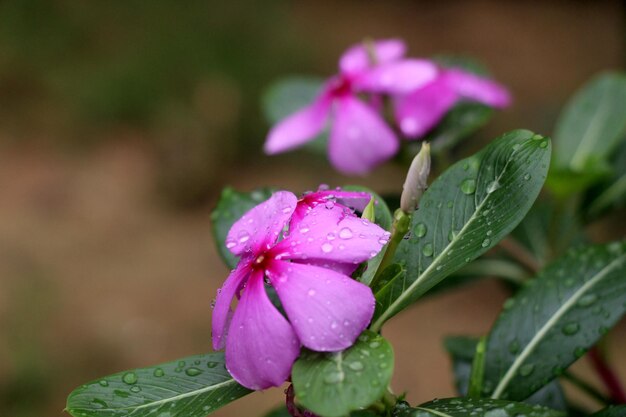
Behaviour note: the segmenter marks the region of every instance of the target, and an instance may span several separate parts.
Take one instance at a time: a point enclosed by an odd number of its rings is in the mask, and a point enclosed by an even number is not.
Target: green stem
[[[611,401],[594,387],[585,381],[576,376],[568,371],[563,371],[562,377],[567,380],[582,391],[602,404],[607,405],[611,404]]]
[[[382,272],[393,263],[396,251],[409,229],[411,220],[411,215],[404,212],[400,209],[397,209],[394,215],[390,239],[388,243],[383,257],[370,284],[370,287],[374,288],[379,282]]]

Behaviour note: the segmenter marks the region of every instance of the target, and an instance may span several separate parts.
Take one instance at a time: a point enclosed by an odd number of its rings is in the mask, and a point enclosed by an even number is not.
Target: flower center
[[[352,83],[350,79],[344,76],[341,76],[337,79],[336,79],[331,88],[330,94],[334,97],[340,97],[348,95],[352,92]]]
[[[252,266],[253,269],[258,270],[263,270],[265,269],[270,258],[270,256],[265,252],[261,254],[253,261]]]

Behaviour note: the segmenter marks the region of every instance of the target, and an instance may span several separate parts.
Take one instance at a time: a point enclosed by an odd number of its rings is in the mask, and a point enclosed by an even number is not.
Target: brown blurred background
[[[323,158],[300,151],[270,158],[260,152],[267,129],[259,107],[262,89],[281,76],[295,73],[325,75],[333,73],[341,50],[365,37],[405,37],[412,55],[461,54],[479,58],[513,93],[516,105],[495,117],[479,135],[482,141],[519,126],[549,134],[561,106],[580,85],[598,71],[623,68],[625,61],[625,9],[621,1],[553,1],[531,2],[477,1],[314,1],[152,1],[0,0],[0,416],[61,416],[67,394],[81,382],[128,368],[149,365],[209,350],[210,300],[227,274],[210,236],[209,213],[224,184],[247,190],[265,184],[302,192],[324,182],[337,185],[356,181],[382,192],[400,189],[402,169],[389,165],[358,181],[335,174]],[[444,334],[480,334],[488,330],[506,294],[489,281],[423,302],[394,319],[385,331],[397,351],[395,390],[409,390],[409,401],[422,401],[453,394],[448,360],[440,345]],[[255,416],[283,400],[281,389],[250,396],[217,412],[215,416]],[[617,327],[611,346],[622,378],[626,381],[626,327]],[[480,142],[469,142],[466,153],[478,147]],[[585,363],[577,367],[587,374]]]

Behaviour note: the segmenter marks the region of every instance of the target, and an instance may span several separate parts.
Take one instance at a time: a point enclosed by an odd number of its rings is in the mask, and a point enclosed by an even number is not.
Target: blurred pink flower
[[[399,145],[395,134],[374,108],[357,97],[357,93],[363,92],[378,94],[407,94],[419,88],[434,78],[437,72],[436,66],[431,61],[412,59],[401,59],[405,52],[405,44],[399,40],[382,40],[372,43],[372,58],[368,54],[368,50],[362,45],[353,46],[344,53],[339,62],[340,73],[325,84],[321,92],[311,104],[287,117],[272,128],[268,135],[264,148],[266,153],[275,154],[296,148],[313,139],[325,129],[329,120],[332,120],[328,150],[330,162],[340,171],[349,174],[364,174],[396,153]]]
[[[457,68],[439,70],[438,76],[426,84],[407,95],[396,97],[395,106],[395,117],[402,133],[409,138],[420,138],[437,125],[446,114],[456,103],[462,100],[475,101],[496,108],[504,108],[511,104],[510,94],[505,87],[493,81]]]
[[[376,255],[387,242],[390,234],[376,225],[357,217],[340,204],[315,204],[296,223],[292,222],[288,233],[282,232],[299,206],[295,194],[280,190],[267,200],[250,210],[231,227],[225,244],[232,253],[242,258],[218,292],[212,318],[214,350],[226,348],[226,366],[233,377],[244,386],[256,390],[280,385],[288,378],[293,363],[298,356],[302,345],[316,351],[338,351],[350,346],[369,323],[373,314],[375,301],[370,288],[337,271],[344,265],[357,265]],[[288,318],[283,316],[269,299],[264,286],[266,280],[274,287]],[[229,309],[233,298],[240,295],[240,299],[233,315]],[[322,267],[325,263],[340,266],[332,269]]]

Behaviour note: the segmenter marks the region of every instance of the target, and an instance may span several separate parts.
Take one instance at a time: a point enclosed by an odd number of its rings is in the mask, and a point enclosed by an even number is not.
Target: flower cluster
[[[405,139],[417,139],[422,137],[435,126],[459,100],[472,100],[497,108],[506,107],[510,102],[510,96],[506,89],[497,83],[462,70],[442,68],[431,60],[405,58],[406,45],[400,40],[381,40],[370,44],[353,46],[344,53],[339,62],[339,74],[327,81],[313,103],[289,116],[276,125],[269,133],[265,145],[266,154],[274,154],[293,149],[313,139],[323,131],[331,120],[328,154],[330,161],[339,171],[349,174],[364,174],[397,153],[399,142],[393,129],[387,124],[382,116],[384,97],[389,98],[393,106],[395,120]],[[370,100],[364,101],[359,97],[365,93]]]
[[[299,198],[287,191],[276,192],[266,201],[253,208],[234,224],[228,234],[225,244],[232,253],[240,257],[240,261],[218,292],[212,318],[214,350],[225,348],[227,369],[237,381],[248,388],[257,390],[280,385],[289,377],[292,365],[300,352],[301,346],[317,351],[340,351],[352,345],[357,337],[368,325],[373,315],[375,302],[371,289],[349,277],[360,264],[375,256],[389,240],[389,233],[377,225],[355,215],[353,209],[361,210],[370,201],[370,195],[362,192],[322,189]],[[265,286],[273,287],[284,310],[284,316],[270,299]],[[235,296],[240,300],[233,314],[230,307]]]

